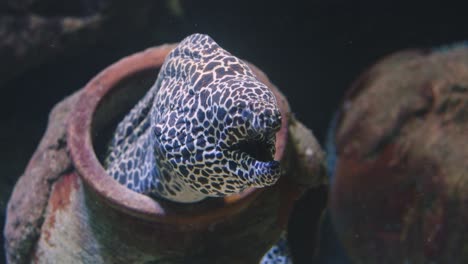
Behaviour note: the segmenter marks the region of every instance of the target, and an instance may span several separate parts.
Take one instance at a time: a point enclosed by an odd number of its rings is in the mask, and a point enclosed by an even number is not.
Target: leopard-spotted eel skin
[[[279,162],[272,159],[275,152],[275,134],[281,127],[281,117],[275,97],[268,87],[258,80],[248,65],[223,49],[207,35],[193,34],[184,39],[167,56],[155,83],[146,94],[118,125],[109,147],[105,162],[107,173],[122,184],[139,193],[176,202],[185,203],[196,202],[208,197],[220,197],[241,192],[250,187],[262,187],[274,184],[280,176],[281,172]]]

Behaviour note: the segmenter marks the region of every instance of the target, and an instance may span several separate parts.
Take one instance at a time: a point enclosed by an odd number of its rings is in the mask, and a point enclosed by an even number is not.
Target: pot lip
[[[120,184],[108,175],[95,154],[91,134],[93,115],[103,97],[119,83],[129,77],[143,71],[154,69],[158,71],[164,61],[166,56],[177,44],[163,44],[128,56],[116,62],[103,70],[85,85],[79,99],[72,112],[68,121],[67,136],[67,142],[74,167],[87,186],[103,201],[115,209],[140,218],[161,223],[182,224],[194,224],[209,223],[236,213],[246,207],[262,192],[264,188],[260,189],[251,188],[238,195],[225,197],[223,205],[219,207],[199,210],[192,210],[185,212],[166,210],[161,204],[147,196],[135,192]],[[265,83],[275,93],[282,116],[282,126],[277,135],[276,152],[275,159],[281,161],[286,150],[289,107],[285,98],[260,70],[253,65],[249,64],[259,80]]]

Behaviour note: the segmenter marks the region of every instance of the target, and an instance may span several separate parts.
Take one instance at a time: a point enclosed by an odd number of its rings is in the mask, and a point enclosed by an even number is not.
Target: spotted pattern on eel
[[[167,56],[155,83],[146,94],[118,125],[109,146],[105,161],[105,166],[108,174],[125,186],[139,193],[176,202],[187,203],[196,202],[208,197],[220,197],[241,192],[250,187],[264,187],[274,184],[281,175],[280,162],[273,160],[275,149],[275,134],[281,127],[281,115],[274,95],[267,86],[258,80],[248,65],[222,48],[207,35],[193,34],[184,39]]]

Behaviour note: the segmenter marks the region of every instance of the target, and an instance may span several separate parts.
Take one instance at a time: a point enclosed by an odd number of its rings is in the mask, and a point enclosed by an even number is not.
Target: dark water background
[[[0,103],[0,166],[1,170],[0,193],[0,227],[4,224],[4,209],[14,183],[25,167],[45,129],[48,113],[54,104],[81,87],[100,70],[122,57],[145,48],[165,42],[176,42],[188,35],[196,32],[208,34],[223,47],[235,55],[250,61],[262,69],[287,97],[296,116],[312,129],[318,138],[323,141],[328,123],[344,92],[353,80],[367,67],[383,56],[396,51],[409,48],[427,48],[466,39],[468,35],[467,10],[462,4],[449,3],[433,4],[422,1],[358,1],[319,0],[311,1],[226,1],[204,0],[200,1],[182,1],[183,16],[175,18],[166,14],[167,10],[158,10],[149,22],[165,30],[152,31],[151,26],[132,35],[124,36],[112,45],[97,44],[79,54],[60,56],[52,61],[30,70],[1,86]],[[313,232],[317,213],[309,209],[324,203],[326,196],[326,190],[308,193],[298,204],[291,220],[291,244],[299,263],[306,263],[315,239],[310,237]],[[0,264],[4,258],[2,248],[0,252]]]

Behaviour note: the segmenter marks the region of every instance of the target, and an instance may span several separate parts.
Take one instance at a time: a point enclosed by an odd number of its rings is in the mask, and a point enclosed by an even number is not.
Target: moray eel
[[[223,49],[207,35],[193,34],[186,38],[173,50],[167,56],[155,83],[140,102],[130,111],[118,125],[106,156],[105,165],[109,174],[123,185],[137,192],[177,202],[187,203],[199,201],[207,197],[219,197],[241,192],[248,187],[262,187],[274,184],[280,176],[281,172],[279,162],[272,159],[275,152],[275,134],[281,127],[281,117],[275,97],[268,87],[259,81],[248,66],[242,61]]]
[[[275,184],[281,173],[279,162],[274,160],[275,146],[275,135],[281,125],[281,115],[274,95],[267,86],[258,80],[247,64],[220,47],[216,42],[207,35],[193,34],[184,39],[167,55],[155,83],[146,94],[118,125],[108,149],[105,164],[108,174],[125,186],[139,193],[180,203],[189,203],[196,202],[208,197],[220,197],[241,192],[250,187],[263,187]],[[261,263],[286,263],[273,260],[279,249],[276,245],[263,259]]]

